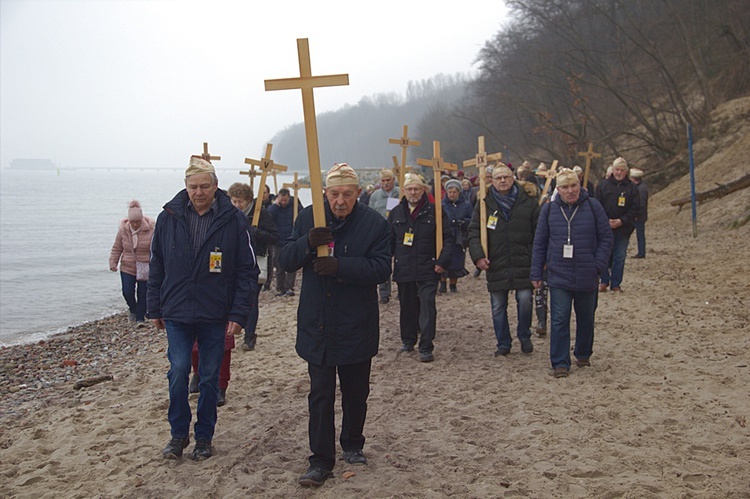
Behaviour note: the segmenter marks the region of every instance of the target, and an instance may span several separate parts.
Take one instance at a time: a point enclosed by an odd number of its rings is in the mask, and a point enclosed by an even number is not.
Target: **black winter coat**
[[[447,268],[455,242],[450,226],[450,221],[443,216],[443,247],[440,257],[436,259],[436,231],[435,206],[427,201],[427,194],[422,196],[425,201],[414,221],[411,217],[407,199],[403,197],[400,203],[389,213],[388,220],[390,227],[390,240],[391,250],[395,259],[393,271],[393,280],[397,282],[412,282],[438,280],[441,276],[433,270],[436,264]],[[410,231],[414,233],[413,245],[409,246],[403,244],[405,235]]]
[[[639,194],[636,185],[627,177],[618,182],[612,174],[610,177],[600,181],[596,188],[596,199],[600,201],[609,219],[620,219],[623,225],[613,230],[614,234],[630,235],[634,229],[633,223],[640,212]],[[621,198],[624,198],[623,206],[619,206]]]
[[[258,224],[258,227],[251,227],[250,232],[253,239],[253,246],[258,256],[268,255],[268,247],[273,245],[279,242],[279,235],[274,222],[267,208],[261,207]],[[248,221],[251,225],[255,209],[255,204],[258,200],[254,200],[247,213]]]
[[[338,258],[338,270],[336,276],[320,276],[313,271],[313,260],[316,256],[315,248],[310,248],[307,239],[308,232],[314,226],[312,206],[308,206],[299,213],[291,234],[278,257],[282,269],[288,273],[303,268],[299,306],[297,314],[297,329],[296,352],[306,361],[316,365],[335,366],[359,363],[374,357],[378,353],[379,339],[379,314],[377,285],[389,279],[391,258],[387,224],[384,218],[374,210],[358,202],[343,224],[337,224],[326,200],[324,206],[328,226],[332,227],[334,242],[334,258]]]
[[[485,255],[481,246],[480,225],[480,204],[476,204],[472,219],[469,225],[469,248],[472,261],[476,263],[480,258],[487,257],[490,261],[490,267],[487,273],[487,287],[490,292],[496,292],[514,289],[529,289],[533,287],[529,278],[534,236],[540,209],[537,198],[528,196],[523,187],[516,183],[518,187],[518,195],[511,211],[510,220],[506,220],[492,194],[488,192],[485,199],[488,217],[496,213],[499,218],[495,230],[487,229],[489,255]],[[486,220],[481,223],[486,224]]]

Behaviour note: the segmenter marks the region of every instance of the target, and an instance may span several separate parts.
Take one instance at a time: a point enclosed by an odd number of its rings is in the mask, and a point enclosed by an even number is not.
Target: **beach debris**
[[[94,385],[100,383],[108,381],[113,381],[114,377],[111,375],[104,375],[83,379],[76,382],[73,387],[75,390],[79,390],[84,387],[89,387]]]
[[[348,479],[352,477],[356,476],[356,473],[352,471],[347,471],[342,474],[342,478],[344,479]]]

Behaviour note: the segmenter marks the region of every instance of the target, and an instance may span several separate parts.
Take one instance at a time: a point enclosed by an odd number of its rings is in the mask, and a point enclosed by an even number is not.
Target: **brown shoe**
[[[607,290],[607,285],[603,284],[600,284],[599,287],[599,292],[606,292]]]
[[[579,359],[581,360],[576,360],[576,366],[579,368],[585,367],[589,367],[591,365],[589,360],[587,359]]]
[[[622,292],[621,288],[619,287],[614,287],[610,289],[612,290],[610,291],[615,292]]]
[[[563,367],[559,367],[554,369],[554,373],[553,374],[555,378],[564,378],[568,377],[568,369],[567,369]]]

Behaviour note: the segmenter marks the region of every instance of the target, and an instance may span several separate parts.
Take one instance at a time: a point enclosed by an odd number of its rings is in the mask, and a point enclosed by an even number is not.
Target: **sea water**
[[[0,346],[37,341],[68,327],[123,311],[126,307],[121,291],[120,273],[109,271],[109,255],[122,219],[127,218],[129,200],[138,199],[145,214],[155,220],[162,208],[184,186],[183,169],[114,169],[98,168],[31,171],[5,169],[0,171]],[[220,188],[225,189],[234,182],[248,182],[248,177],[240,175],[238,170],[217,170]],[[300,200],[306,207],[310,202],[310,189],[299,191]],[[278,186],[293,180],[293,175],[277,175]],[[275,193],[273,178],[267,182]]]

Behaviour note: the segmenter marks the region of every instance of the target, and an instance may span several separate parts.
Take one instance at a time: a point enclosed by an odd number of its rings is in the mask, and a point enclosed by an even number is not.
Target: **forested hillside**
[[[389,166],[398,148],[388,144],[388,138],[398,137],[404,124],[410,125],[409,135],[423,142],[421,148],[412,150],[409,158],[430,157],[432,140],[441,140],[443,159],[459,164],[476,153],[476,136],[485,134],[488,152],[503,151],[513,164],[527,159],[534,163],[556,159],[568,167],[581,161],[577,154],[593,142],[604,157],[594,164],[596,174],[602,173],[608,161],[620,155],[645,169],[654,188],[664,185],[686,172],[686,123],[694,125],[696,139],[718,133],[707,125],[710,112],[723,102],[750,93],[750,1],[736,0],[506,0],[513,17],[478,54],[478,73],[470,78],[438,76],[410,86],[405,96],[383,95],[364,99],[357,105],[318,117],[322,165],[344,160],[361,167]],[[273,140],[282,162],[304,168],[306,161],[303,128],[301,123],[279,133]]]

